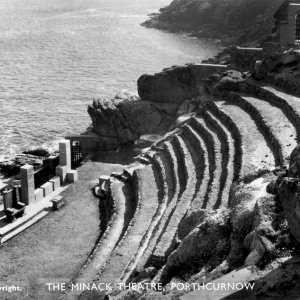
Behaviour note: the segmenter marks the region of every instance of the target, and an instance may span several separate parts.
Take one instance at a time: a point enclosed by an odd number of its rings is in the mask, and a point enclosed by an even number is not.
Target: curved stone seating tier
[[[123,274],[120,279],[125,282],[133,276],[136,270],[136,268],[140,260],[143,256],[145,251],[148,249],[151,238],[154,230],[157,226],[165,211],[170,197],[169,189],[174,189],[171,182],[174,178],[170,178],[170,163],[167,158],[164,152],[148,157],[151,161],[154,167],[155,165],[154,174],[159,173],[159,176],[156,175],[155,178],[157,185],[161,191],[158,192],[158,200],[159,204],[155,213],[152,219],[151,223],[140,242],[139,246],[131,260],[126,267]],[[140,199],[144,201],[147,201],[147,199]],[[174,191],[172,195],[173,197]]]
[[[208,149],[209,157],[209,162],[210,160],[209,166],[212,167],[210,171],[210,179],[208,191],[202,208],[207,209],[213,209],[217,202],[218,202],[221,195],[220,192],[220,185],[222,177],[222,162],[221,145],[220,141],[215,133],[208,128],[208,124],[206,124],[205,120],[201,118],[196,118],[192,117],[190,123],[190,124],[194,130],[198,132],[201,137],[202,137],[206,143]]]
[[[142,270],[149,265],[152,265],[151,255],[156,245],[158,240],[167,224],[171,215],[177,204],[180,191],[180,186],[178,174],[178,168],[182,166],[180,166],[177,161],[177,157],[174,151],[173,146],[168,140],[163,146],[163,151],[166,155],[165,157],[170,159],[170,164],[173,170],[170,170],[171,174],[169,175],[174,177],[175,188],[173,196],[170,200],[169,198],[168,204],[165,211],[163,215],[160,219],[155,228],[146,250],[144,252],[137,265],[137,272]]]
[[[184,131],[183,132],[190,141],[193,141],[194,145],[202,149],[203,153],[203,163],[202,167],[200,166],[198,170],[202,172],[200,180],[197,184],[199,184],[199,186],[196,193],[194,198],[190,206],[190,210],[194,211],[195,210],[201,209],[203,207],[208,188],[209,184],[210,176],[209,165],[208,152],[205,143],[198,133],[193,130],[190,125],[186,124],[183,127]]]
[[[256,171],[258,171],[258,168],[263,169],[269,169],[275,167],[275,160],[273,154],[266,141],[264,137],[258,129],[256,124],[249,114],[244,110],[238,106],[234,104],[224,101],[215,102],[218,106],[220,110],[224,111],[236,124],[239,129],[243,141],[242,145],[243,149],[243,163],[241,172],[241,176],[243,177]]]
[[[148,151],[150,152],[145,153],[145,157],[150,161],[153,167],[155,180],[158,188],[158,195],[159,203],[162,202],[166,194],[168,194],[168,187],[166,181],[166,171],[165,166],[162,162],[160,158],[158,160],[157,157],[157,153],[152,151]]]
[[[257,108],[249,102],[243,98],[240,94],[236,93],[229,92],[224,92],[223,95],[227,102],[238,106],[248,113],[254,121],[258,129],[264,137],[268,145],[274,156],[276,166],[284,166],[284,160],[283,155],[282,146],[275,135],[275,134],[265,121]]]
[[[234,166],[233,180],[235,181],[239,179],[243,163],[243,148],[244,150],[242,138],[240,131],[237,126],[233,121],[230,116],[223,111],[219,109],[217,105],[213,101],[209,101],[206,105],[206,110],[213,116],[218,120],[219,120],[223,127],[227,129],[230,133],[233,141],[234,141],[234,162],[233,166]]]
[[[221,149],[223,157],[222,162],[222,166],[223,170],[222,174],[226,174],[225,178],[221,178],[220,189],[222,192],[218,202],[214,208],[218,208],[222,205],[223,206],[227,206],[229,198],[230,189],[233,181],[234,171],[234,157],[235,155],[234,142],[230,133],[222,124],[219,120],[212,115],[208,110],[203,115],[203,116],[207,122],[215,131],[218,137],[221,142]]]
[[[138,206],[134,215],[134,218],[124,236],[112,253],[101,273],[96,279],[96,282],[106,283],[118,281],[124,274],[126,267],[130,262],[135,254],[146,232],[151,224],[152,220],[156,213],[158,208],[158,192],[153,169],[151,164],[141,169],[136,170],[133,175],[136,183],[136,191],[138,198]]]
[[[218,122],[217,122],[204,112],[200,114],[199,113],[199,117],[203,118],[207,127],[214,135],[218,142],[220,148],[219,149],[221,156],[221,161],[220,168],[221,166],[219,188],[219,192],[217,200],[214,205],[215,210],[216,209],[220,207],[221,203],[223,203],[223,205],[227,205],[228,201],[228,194],[224,196],[224,189],[227,181],[228,173],[229,151],[228,139],[226,134],[223,130],[222,127],[220,127]]]
[[[288,161],[288,158],[293,149],[297,146],[296,138],[297,136],[296,128],[292,125],[281,109],[272,105],[264,100],[253,97],[246,95],[241,94],[240,96],[246,101],[250,103],[258,110],[262,118],[265,123],[270,129],[273,136],[275,136],[279,143],[282,151],[283,160],[287,165]]]
[[[184,141],[181,136],[175,135],[172,141],[173,143],[173,147],[176,147],[181,153],[182,158],[184,159],[187,177],[187,181],[186,188],[180,196],[178,201],[172,213],[168,222],[162,232],[162,236],[160,237],[158,242],[150,258],[152,264],[157,267],[161,267],[166,260],[166,259],[175,248],[177,245],[176,235],[178,226],[180,222],[184,216],[190,205],[193,199],[195,193],[196,181],[196,176],[195,167],[191,157],[191,154],[188,149]],[[180,171],[179,174],[180,177]]]
[[[296,128],[297,134],[297,143],[300,143],[300,109],[299,104],[300,98],[294,96],[281,91],[277,88],[263,83],[259,83],[251,80],[251,85],[249,85],[247,89],[247,93],[254,95],[268,102],[272,105],[282,110],[282,111],[290,122]]]
[[[114,214],[112,216],[107,226],[107,228],[95,250],[92,258],[84,268],[77,278],[75,282],[88,282],[94,279],[101,268],[103,268],[109,259],[112,252],[117,245],[120,238],[124,229],[125,224],[126,198],[123,191],[126,184],[123,182],[111,177],[109,187],[110,193],[113,203]]]
[[[190,126],[186,125],[182,125],[182,136],[183,136],[187,146],[191,153],[192,159],[195,166],[196,172],[196,180],[197,178],[196,187],[196,192],[197,192],[200,186],[202,178],[203,178],[203,170],[206,166],[205,161],[205,157],[208,154],[204,152],[203,147],[200,140],[196,138],[193,131]]]

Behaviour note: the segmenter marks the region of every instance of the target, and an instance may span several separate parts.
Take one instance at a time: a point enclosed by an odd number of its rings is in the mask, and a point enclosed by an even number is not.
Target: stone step
[[[247,112],[238,106],[230,102],[224,101],[218,101],[214,103],[216,103],[219,109],[229,115],[238,128],[242,138],[243,156],[242,164],[241,177],[243,177],[259,170],[260,169],[271,169],[275,168],[275,161],[273,153],[267,143],[263,135],[259,130],[255,122]]]
[[[196,185],[195,189],[197,194],[200,187],[204,172],[203,171],[206,166],[205,161],[205,157],[207,157],[207,152],[205,153],[203,146],[198,138],[200,136],[196,136],[194,130],[187,124],[186,124],[182,126],[182,136],[183,136],[187,146],[191,153],[191,155],[193,162],[195,166],[196,176]]]
[[[206,105],[206,110],[219,121],[222,125],[224,129],[226,128],[231,135],[231,137],[234,142],[234,168],[233,181],[235,181],[239,179],[243,163],[243,148],[244,150],[242,137],[240,131],[235,123],[228,114],[227,115],[224,111],[220,110],[214,101],[209,101]]]
[[[287,164],[289,156],[292,151],[297,145],[297,134],[296,129],[285,115],[281,109],[277,107],[272,105],[268,102],[258,98],[250,96],[246,94],[240,94],[241,97],[248,102],[258,110],[264,122],[270,129],[272,135],[276,137],[280,146],[282,152],[283,160],[284,164]]]
[[[174,146],[180,151],[185,164],[187,177],[187,181],[186,188],[180,196],[176,206],[171,214],[170,218],[164,229],[162,230],[162,234],[159,239],[157,244],[150,258],[150,260],[154,266],[161,267],[166,260],[166,259],[176,247],[177,245],[176,235],[178,226],[181,221],[189,208],[192,201],[195,193],[196,181],[196,175],[195,166],[191,157],[191,154],[184,140],[181,136],[175,135],[174,138]]]
[[[197,164],[195,164],[196,168],[197,178],[197,191],[193,200],[190,207],[190,210],[194,211],[202,208],[204,204],[205,197],[207,193],[208,186],[210,173],[209,170],[209,166],[208,151],[204,141],[196,131],[189,125],[185,124],[183,127],[183,133],[192,144],[195,149],[200,149],[199,152],[201,153],[198,158],[199,160]]]
[[[221,171],[219,187],[219,192],[217,200],[214,205],[214,209],[218,209],[221,205],[223,206],[227,206],[229,193],[228,189],[226,189],[226,193],[224,190],[226,186],[228,175],[229,177],[229,172],[233,173],[232,170],[232,166],[229,166],[229,147],[228,136],[218,122],[212,117],[204,111],[200,115],[204,120],[207,127],[215,136],[218,140],[220,146],[219,150],[221,155]],[[231,186],[231,181],[228,185]]]
[[[284,164],[283,153],[282,146],[278,140],[275,134],[265,121],[257,108],[250,102],[245,99],[242,95],[238,93],[227,92],[222,94],[227,101],[233,104],[238,106],[248,113],[254,121],[258,129],[264,137],[269,147],[273,153],[275,161],[276,166],[283,166]]]
[[[235,152],[234,141],[229,131],[211,112],[207,111],[204,116],[208,123],[212,125],[216,132],[221,143],[221,149],[223,156],[222,165],[223,171],[225,170],[226,177],[223,182],[221,180],[221,188],[222,192],[220,202],[216,204],[214,208],[218,208],[221,206],[227,206],[229,199],[230,190],[232,183],[234,179],[234,164]]]
[[[93,256],[86,265],[81,271],[79,275],[76,279],[76,282],[90,282],[95,279],[99,271],[104,267],[110,256],[112,252],[117,245],[124,228],[125,221],[124,217],[126,210],[126,198],[123,192],[124,186],[125,188],[125,183],[114,178],[110,178],[109,188],[113,201],[114,213],[109,222],[107,226],[106,230],[101,239],[94,252]]]
[[[135,275],[138,264],[144,255],[145,251],[149,249],[149,244],[153,235],[153,232],[157,226],[161,219],[167,207],[170,195],[174,195],[173,178],[170,178],[170,163],[164,152],[154,155],[151,159],[156,171],[155,173],[159,173],[155,177],[158,186],[160,186],[160,192],[158,192],[158,202],[160,203],[149,227],[145,233],[140,243],[138,248],[133,256],[133,257],[126,267],[123,274],[120,279],[125,282]],[[170,192],[168,191],[173,190]]]
[[[280,89],[269,84],[254,81],[250,81],[247,89],[247,93],[254,95],[276,107],[282,110],[286,117],[293,125],[296,129],[297,133],[297,142],[300,143],[300,109],[299,104],[300,98],[289,94],[280,90]]]
[[[175,189],[172,197],[168,199],[168,204],[165,211],[163,215],[157,224],[154,230],[151,238],[147,247],[147,248],[140,259],[136,268],[138,272],[142,271],[147,265],[151,265],[150,257],[156,245],[158,240],[170,217],[172,212],[175,208],[177,204],[180,191],[180,185],[178,175],[178,168],[177,157],[174,150],[172,143],[168,141],[163,144],[164,152],[170,163],[170,177],[174,177],[174,185]]]
[[[120,278],[124,276],[124,272],[128,264],[132,259],[153,219],[157,211],[159,203],[158,202],[158,190],[155,178],[153,167],[150,165],[142,169],[138,169],[134,174],[136,185],[136,190],[138,201],[136,211],[132,220],[129,225],[127,230],[122,239],[114,249],[101,273],[97,278],[97,282],[106,283],[120,282]]]
[[[7,233],[3,235],[1,233],[0,245],[4,243],[10,239],[17,235],[23,231],[39,221],[41,219],[46,216],[49,212],[45,210],[41,210],[43,211],[39,211],[36,215],[34,215],[25,222],[20,225],[21,226],[16,227],[13,231],[7,232]]]
[[[221,145],[220,141],[215,133],[209,129],[208,125],[203,118],[196,118],[192,117],[190,124],[191,126],[201,136],[207,145],[209,161],[210,173],[210,177],[209,184],[207,192],[204,203],[202,208],[207,209],[213,209],[217,202],[220,196],[220,185],[222,177],[222,162]]]

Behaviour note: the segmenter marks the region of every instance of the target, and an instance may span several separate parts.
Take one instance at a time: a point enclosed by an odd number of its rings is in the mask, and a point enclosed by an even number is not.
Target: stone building
[[[293,0],[293,3],[289,3],[287,10],[287,14],[285,19],[280,21],[279,28],[280,38],[280,42],[281,46],[286,47],[293,46],[297,45],[300,46],[300,0]]]

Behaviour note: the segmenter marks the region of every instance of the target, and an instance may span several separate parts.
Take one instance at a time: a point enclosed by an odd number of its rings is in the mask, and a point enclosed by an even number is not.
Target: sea
[[[147,19],[149,14],[158,12],[159,8],[169,5],[170,0],[0,0],[0,161],[13,157],[26,149],[45,147],[54,151],[60,139],[69,134],[78,134],[84,131],[91,123],[87,110],[88,105],[92,103],[93,99],[101,97],[112,98],[121,90],[137,93],[136,83],[139,76],[145,73],[159,72],[166,67],[188,63],[199,63],[204,59],[214,55],[222,48],[219,42],[208,39],[196,39],[180,33],[176,34],[143,27],[140,24]]]

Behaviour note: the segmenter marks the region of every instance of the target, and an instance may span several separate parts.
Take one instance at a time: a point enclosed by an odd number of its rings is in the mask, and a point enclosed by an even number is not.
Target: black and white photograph
[[[0,0],[0,300],[300,300],[300,0]]]

